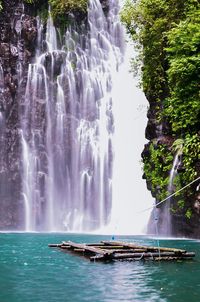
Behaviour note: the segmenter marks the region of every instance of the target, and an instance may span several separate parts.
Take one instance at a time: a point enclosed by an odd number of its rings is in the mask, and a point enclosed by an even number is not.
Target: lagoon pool
[[[101,240],[111,240],[110,236],[85,235],[75,234],[51,234],[29,233],[0,233],[0,302],[46,302],[69,301],[80,302],[89,301],[93,302],[138,301],[147,302],[156,301],[160,302],[164,301],[175,302],[191,302],[200,301],[200,242],[193,240],[170,240],[164,239],[160,240],[160,245],[186,249],[197,253],[195,260],[191,261],[165,262],[125,262],[101,263],[92,263],[83,257],[78,256],[66,253],[57,249],[48,248],[48,243],[59,243],[64,240],[71,240],[77,242],[97,242]],[[143,244],[157,245],[157,240],[141,236],[119,236],[114,239],[132,241]]]

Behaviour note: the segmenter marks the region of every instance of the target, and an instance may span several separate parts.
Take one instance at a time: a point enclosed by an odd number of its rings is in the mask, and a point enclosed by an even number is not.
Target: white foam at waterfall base
[[[150,193],[146,187],[146,182],[142,178],[143,170],[142,172],[141,153],[146,142],[145,137],[145,128],[147,123],[147,119],[146,115],[148,103],[143,93],[137,86],[137,81],[130,72],[131,69],[130,62],[134,54],[133,45],[128,41],[123,63],[120,67],[118,72],[115,76],[113,86],[113,111],[115,123],[114,144],[114,167],[112,185],[113,195],[112,204],[111,219],[108,226],[99,230],[99,233],[127,235],[132,234],[141,234],[145,233],[148,220],[149,220],[150,211],[142,211],[146,208],[149,208],[152,203],[152,198]]]

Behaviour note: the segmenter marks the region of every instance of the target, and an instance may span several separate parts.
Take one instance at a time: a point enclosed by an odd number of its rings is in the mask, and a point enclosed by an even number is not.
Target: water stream
[[[159,231],[160,236],[161,235],[165,235],[170,236],[172,233],[171,212],[170,214],[171,209],[171,205],[173,198],[174,197],[170,197],[164,204],[163,206],[163,210],[162,219]],[[174,180],[177,174],[177,169],[180,161],[179,156],[179,155],[178,151],[176,155],[175,155],[172,168],[170,172],[168,189],[168,193],[170,196],[173,192],[174,194]]]
[[[0,144],[1,148],[0,152],[1,150],[2,154],[4,154],[5,148],[4,140],[5,130],[5,114],[3,110],[2,106],[0,106]],[[0,63],[0,98],[3,102],[4,97],[4,95],[3,97],[5,87],[4,86],[4,76],[3,69]],[[3,156],[1,156],[0,159],[0,173],[4,172],[4,167],[5,165]]]

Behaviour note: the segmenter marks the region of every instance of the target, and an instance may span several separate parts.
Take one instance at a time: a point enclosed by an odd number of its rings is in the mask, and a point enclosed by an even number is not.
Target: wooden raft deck
[[[82,244],[76,243],[69,241],[64,241],[59,244],[49,244],[49,247],[58,248],[62,250],[66,250],[87,257],[89,257],[90,261],[103,261],[126,260],[156,260],[154,261],[163,260],[180,260],[191,259],[195,257],[195,253],[184,250],[172,248],[148,246],[141,246],[134,243],[123,242],[119,241],[101,241],[100,243]]]

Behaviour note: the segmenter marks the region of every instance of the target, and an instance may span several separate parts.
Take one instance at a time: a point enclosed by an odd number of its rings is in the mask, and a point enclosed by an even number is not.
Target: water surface
[[[78,242],[97,242],[100,240],[111,240],[109,236],[63,234],[35,234],[13,233],[0,233],[0,302],[36,302],[74,301],[78,302],[87,301],[97,302],[126,301],[141,301],[145,302],[158,301],[179,301],[183,302],[194,301],[199,301],[200,293],[200,267],[199,263],[200,245],[198,241],[190,240],[161,240],[160,244],[163,246],[171,246],[195,251],[197,254],[195,261],[161,262],[125,262],[103,263],[92,263],[85,258],[65,253],[56,249],[48,248],[48,243],[59,243],[63,240],[70,240]],[[155,245],[158,243],[153,239],[142,237],[132,237],[116,237],[117,240],[123,239],[124,240],[135,241],[141,244],[146,244]]]

